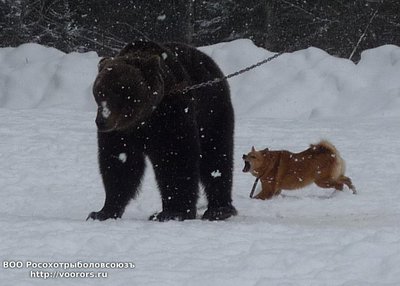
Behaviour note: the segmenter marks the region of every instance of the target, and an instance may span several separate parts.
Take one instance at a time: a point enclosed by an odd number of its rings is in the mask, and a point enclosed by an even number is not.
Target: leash
[[[250,198],[253,198],[253,195],[255,191],[257,185],[260,178],[258,177],[256,178],[250,193]]]
[[[173,94],[182,93],[184,94],[190,91],[204,87],[214,85],[228,79],[239,75],[249,71],[260,66],[269,62],[279,57],[287,52],[291,52],[295,50],[299,47],[303,46],[304,43],[308,43],[310,39],[314,38],[316,36],[312,34],[304,38],[299,42],[293,43],[295,44],[290,45],[283,50],[267,58],[247,67],[240,70],[227,75],[220,78],[217,78],[200,83],[189,86],[183,87],[185,88],[176,87],[168,93]]]
[[[217,78],[200,83],[189,86],[187,86],[183,88],[178,88],[174,89],[169,93],[171,94],[182,93],[184,94],[190,91],[209,86],[212,86],[223,81],[228,79],[239,75],[249,71],[260,66],[269,62],[277,58],[286,52],[286,50],[279,52],[270,57],[267,58],[247,67],[240,70],[224,76],[220,78]]]

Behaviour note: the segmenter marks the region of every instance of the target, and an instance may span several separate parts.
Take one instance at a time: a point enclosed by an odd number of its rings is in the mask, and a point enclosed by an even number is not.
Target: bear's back
[[[222,72],[216,63],[207,55],[195,48],[181,43],[166,43],[165,46],[172,52],[176,55],[178,60],[182,65],[185,69],[194,83],[199,83],[205,81],[212,80],[216,78],[220,78],[224,76]]]
[[[188,85],[193,85],[224,77],[224,75],[212,58],[195,48],[179,43],[166,43],[165,45],[169,50],[175,54],[180,64],[189,78]],[[221,114],[225,114],[228,118],[233,117],[233,112],[231,104],[230,93],[229,86],[227,80],[222,80],[221,82],[215,83],[210,86],[205,86],[192,91],[191,96],[196,99],[198,108],[213,111],[212,109]],[[213,115],[209,113],[208,116]],[[215,117],[211,116],[210,119]]]

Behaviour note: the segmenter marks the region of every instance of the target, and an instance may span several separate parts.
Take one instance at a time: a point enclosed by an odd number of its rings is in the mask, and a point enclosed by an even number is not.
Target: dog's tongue
[[[243,162],[245,163],[245,165],[242,171],[245,172],[249,172],[250,168],[250,163],[247,161]]]

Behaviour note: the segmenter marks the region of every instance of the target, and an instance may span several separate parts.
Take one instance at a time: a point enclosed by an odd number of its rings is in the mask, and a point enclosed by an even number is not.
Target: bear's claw
[[[187,212],[180,212],[162,211],[154,214],[149,217],[149,220],[153,221],[166,222],[164,221],[174,220],[181,221],[189,219],[195,219],[196,217],[196,213],[195,209]]]

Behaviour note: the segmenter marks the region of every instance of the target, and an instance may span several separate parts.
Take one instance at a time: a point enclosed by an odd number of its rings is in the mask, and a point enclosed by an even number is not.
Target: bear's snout
[[[106,120],[98,113],[95,121],[96,124],[98,129],[100,130],[105,129],[106,124]]]
[[[98,112],[95,120],[96,126],[97,124],[98,131],[103,132],[108,132],[114,130],[116,126],[115,125],[117,124],[112,124],[112,122],[113,120],[108,119],[110,118],[105,118],[102,113],[103,112]]]

